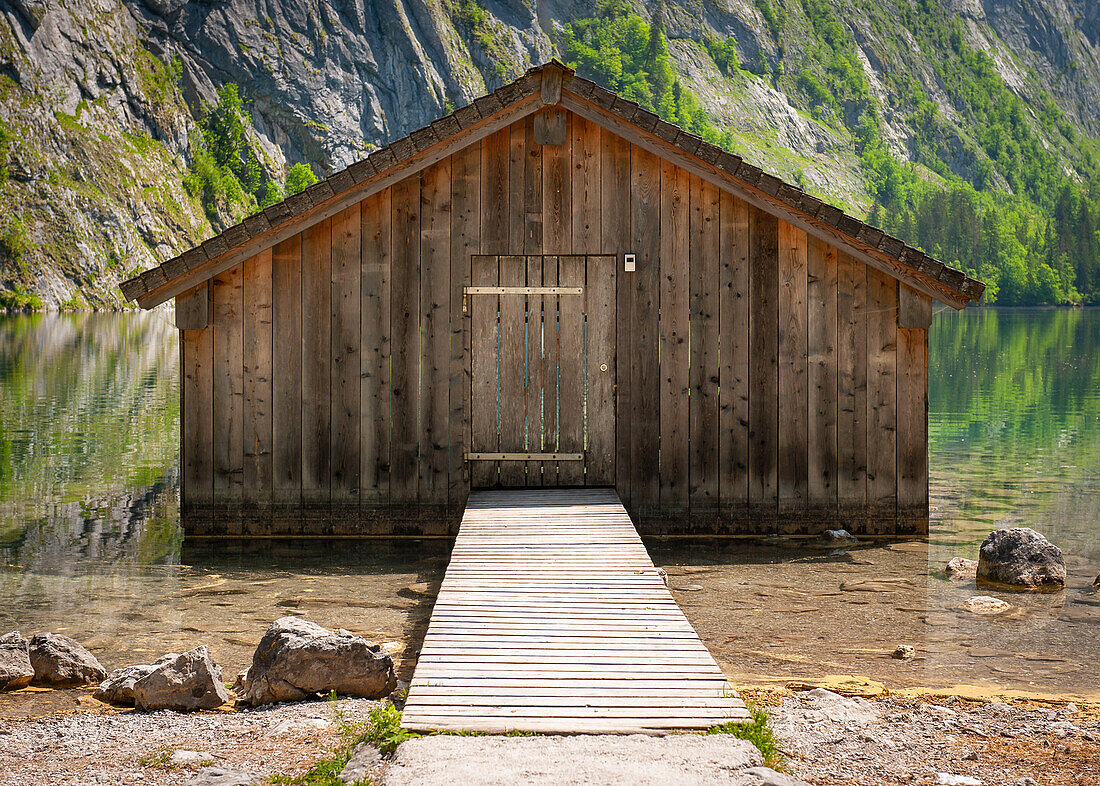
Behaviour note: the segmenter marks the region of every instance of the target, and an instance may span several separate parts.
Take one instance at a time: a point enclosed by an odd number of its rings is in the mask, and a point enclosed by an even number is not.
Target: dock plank
[[[655,568],[616,493],[610,489],[479,491],[471,495],[420,653],[401,722],[413,730],[530,731],[612,733],[701,728],[749,718],[747,710],[675,602]]]

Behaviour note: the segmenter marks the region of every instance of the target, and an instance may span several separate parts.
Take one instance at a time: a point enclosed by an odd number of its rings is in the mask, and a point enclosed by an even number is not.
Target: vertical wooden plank
[[[450,253],[451,163],[448,157],[422,171],[420,314],[422,329],[419,399],[422,407],[421,446],[419,457],[419,499],[421,503],[444,505],[448,499],[449,402],[450,350]]]
[[[522,164],[523,180],[523,210],[524,232],[522,245],[516,246],[514,250],[520,248],[527,254],[537,254],[542,252],[543,208],[542,146],[535,143],[533,126],[535,115],[529,115],[525,121],[525,137],[524,156]]]
[[[759,533],[774,532],[777,524],[778,486],[777,470],[778,456],[778,282],[778,218],[754,207],[750,207],[750,293],[752,312],[749,335],[750,348],[749,453],[749,511],[754,530]]]
[[[896,528],[897,502],[897,332],[898,304],[896,279],[868,267],[868,366],[867,389],[868,413],[867,443],[868,449],[867,486],[872,518],[872,534],[893,534]]]
[[[838,326],[837,288],[838,284],[837,249],[816,238],[809,238],[807,270],[808,284],[807,292],[808,346],[808,386],[809,402],[807,432],[808,443],[807,464],[807,502],[818,530],[835,528],[838,502],[837,487],[838,354],[837,350]]]
[[[509,161],[510,129],[503,129],[484,138],[481,143],[482,174],[481,213],[481,252],[487,254],[501,254],[509,252]]]
[[[559,297],[559,368],[560,400],[558,416],[561,439],[561,452],[582,452],[584,445],[584,309],[585,302],[583,296],[565,295]],[[583,256],[567,255],[558,259],[559,284],[564,287],[583,287],[585,282],[585,261]],[[584,461],[561,461],[559,465],[558,484],[564,486],[579,486],[584,484]]]
[[[543,340],[543,371],[544,391],[543,416],[544,444],[547,452],[561,452],[561,432],[559,426],[560,396],[559,380],[560,348],[560,297],[546,297],[543,302],[544,335]],[[542,286],[557,286],[559,282],[559,257],[552,255],[542,257]],[[559,472],[559,462],[541,462],[541,472],[543,485],[560,485]]]
[[[331,436],[330,379],[331,371],[331,220],[327,219],[303,231],[302,250],[302,433],[303,437],[302,474],[302,495],[305,510],[324,517],[330,504],[331,474],[330,454]]]
[[[749,285],[749,215],[747,203],[724,190],[720,198],[719,338],[720,345],[719,444],[719,475],[720,513],[724,522],[724,531],[729,534],[746,534],[751,531],[747,515],[748,490],[749,410],[749,330],[750,308]]]
[[[273,495],[275,504],[282,513],[293,513],[301,506],[302,456],[302,289],[301,283],[302,235],[297,234],[275,246],[272,254],[273,346],[273,377],[272,426],[273,430]]]
[[[615,405],[614,386],[616,362],[616,302],[615,297],[616,257],[607,255],[588,257],[586,263],[585,309],[587,317],[587,388],[586,411],[587,432],[585,484],[589,486],[609,486],[615,483]]]
[[[573,252],[571,245],[573,219],[570,207],[571,188],[570,177],[570,162],[571,145],[546,145],[542,149],[543,185],[543,211],[542,248],[545,254],[568,254]]]
[[[690,251],[691,268],[690,285],[691,309],[690,376],[690,505],[693,520],[713,527],[719,499],[718,473],[719,469],[718,416],[719,392],[719,306],[717,289],[719,285],[719,192],[717,187],[693,175],[690,182],[691,216]]]
[[[525,369],[526,305],[524,296],[512,294],[500,296],[500,452],[522,452],[526,451],[525,432]],[[524,286],[526,279],[526,262],[523,256],[501,256],[500,261],[500,286]],[[525,462],[517,461],[501,461],[500,481],[503,486],[523,486],[525,481]]]
[[[897,414],[898,512],[897,535],[928,535],[928,462],[927,439],[928,332],[926,328],[902,328],[897,329],[898,341]],[[925,299],[927,310],[931,309],[930,297],[913,291],[905,292],[906,285],[899,283],[899,295],[904,294],[913,300]]]
[[[243,352],[244,390],[243,498],[246,513],[250,519],[263,519],[270,514],[273,481],[272,372],[273,343],[272,338],[272,249],[267,249],[244,262],[244,329]]]
[[[631,416],[630,379],[632,351],[631,345],[633,316],[632,299],[633,274],[616,272],[616,310],[617,314],[615,384],[615,487],[625,506],[630,509],[632,501],[630,483],[631,474],[630,437]],[[601,131],[601,191],[602,253],[615,255],[617,271],[621,269],[623,253],[629,250],[630,204],[630,145],[623,138],[606,131]]]
[[[419,319],[420,242],[420,176],[414,174],[391,187],[391,230],[392,236],[391,297],[392,377],[391,499],[395,503],[415,502],[418,495],[417,487],[420,413],[419,387],[420,331]]]
[[[219,274],[213,279],[214,375],[213,396],[214,480],[215,514],[226,519],[226,532],[238,532],[243,486],[243,273],[241,264]]]
[[[689,388],[689,327],[691,299],[690,276],[694,273],[689,248],[691,209],[690,189],[691,179],[687,171],[668,161],[661,161],[660,345],[661,400],[660,405],[660,505],[663,516],[686,517],[689,509],[690,440]]]
[[[528,295],[527,299],[526,398],[526,410],[527,450],[536,453],[545,452],[544,427],[545,423],[543,412],[547,403],[553,404],[554,400],[546,395],[547,379],[556,370],[545,369],[544,334],[555,329],[553,318],[555,307],[554,296]],[[532,255],[525,258],[527,287],[543,286],[543,255]],[[528,461],[526,465],[526,482],[528,486],[543,486],[543,461]],[[549,326],[544,326],[544,310],[549,314]],[[548,484],[553,483],[553,477],[547,477]],[[552,473],[552,467],[547,470]]]
[[[345,531],[356,529],[347,521],[352,517],[358,517],[360,479],[361,353],[362,255],[362,219],[360,203],[355,203],[331,218],[331,290],[330,297],[332,313],[330,345],[331,356],[330,384],[331,440],[330,446],[331,494],[334,515],[338,516]]]
[[[837,429],[838,451],[838,520],[840,525],[854,533],[865,532],[867,504],[867,431],[866,426],[867,404],[867,266],[844,252],[838,252],[838,420]]]
[[[181,347],[183,372],[181,402],[182,462],[183,466],[181,498],[184,515],[196,519],[204,519],[210,516],[213,500],[213,341],[214,327],[209,324],[202,330],[181,330]],[[208,289],[208,301],[213,298]]]
[[[391,228],[390,190],[386,189],[364,200],[361,209],[362,264],[361,275],[360,423],[361,435],[360,462],[360,496],[361,512],[367,512],[371,506],[387,503],[389,499],[390,453],[392,410],[390,370],[391,346],[390,290]]]
[[[496,452],[500,451],[498,412],[498,322],[499,298],[495,295],[468,296],[467,307],[471,315],[471,450],[475,452]],[[474,286],[497,286],[499,281],[499,260],[497,256],[473,256],[471,264],[471,279]],[[470,463],[471,483],[473,487],[495,486],[499,479],[499,463],[479,460]]]
[[[525,188],[528,128],[530,118],[513,122],[509,127],[508,196],[507,221],[507,234],[508,240],[507,251],[514,252],[524,249],[527,230],[525,208]]]
[[[597,254],[602,251],[601,176],[601,130],[600,126],[579,116],[573,115],[570,139],[572,167],[570,180],[571,192],[570,198],[572,221],[572,249],[573,253]]]
[[[807,387],[808,328],[807,323],[807,234],[782,220],[779,225],[779,432],[778,469],[780,532],[784,534],[803,534],[807,533],[806,506],[808,484],[807,469],[807,426],[809,401]]]
[[[463,296],[463,288],[471,284],[471,256],[480,250],[481,145],[472,145],[452,155],[451,270],[451,319],[450,402],[449,489],[448,500],[453,509],[464,505],[470,486],[470,477],[464,454],[470,447],[471,400],[470,395],[470,311],[468,302]]]
[[[659,504],[659,477],[653,469],[658,460],[659,438],[658,306],[659,293],[660,182],[661,178],[660,158],[642,148],[631,145],[631,222],[632,249],[637,255],[635,273],[625,275],[632,277],[631,380],[631,400],[630,451],[632,456],[631,479],[631,511],[643,518],[655,511]]]

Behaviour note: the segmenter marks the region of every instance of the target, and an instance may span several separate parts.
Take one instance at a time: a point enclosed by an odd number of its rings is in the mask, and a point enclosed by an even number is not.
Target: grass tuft
[[[710,728],[704,733],[709,734],[728,734],[747,741],[757,747],[763,755],[767,766],[779,770],[784,762],[778,746],[778,742],[772,730],[768,724],[768,715],[763,709],[748,707],[753,720],[746,722],[731,722]]]

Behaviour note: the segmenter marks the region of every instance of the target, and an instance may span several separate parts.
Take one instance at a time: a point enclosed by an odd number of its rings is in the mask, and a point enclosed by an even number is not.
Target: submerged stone
[[[963,604],[963,608],[972,613],[980,615],[992,615],[1002,613],[1012,608],[1011,604],[999,599],[989,596],[975,596],[970,598]]]
[[[28,647],[30,660],[34,670],[33,682],[37,685],[57,687],[69,687],[101,682],[107,675],[106,670],[92,654],[80,644],[71,638],[59,634],[42,633],[34,635],[30,640]]]
[[[34,676],[34,669],[29,658],[28,641],[17,631],[13,631],[0,637],[0,691],[16,690],[28,686]]]
[[[1010,528],[992,531],[981,544],[977,574],[977,580],[1026,589],[1063,588],[1066,580],[1066,565],[1062,551],[1039,533],[1029,528]]]
[[[978,561],[959,557],[953,557],[947,564],[944,570],[945,575],[950,579],[956,581],[962,581],[976,578],[978,566]]]

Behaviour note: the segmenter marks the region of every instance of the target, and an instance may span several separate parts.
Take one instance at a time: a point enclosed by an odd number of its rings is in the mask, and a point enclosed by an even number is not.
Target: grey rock
[[[751,782],[756,786],[809,786],[806,782],[788,775],[781,773],[767,767],[753,767],[745,770],[744,774],[758,779],[754,781],[746,781],[746,785]]]
[[[395,689],[396,683],[393,660],[381,647],[344,630],[331,631],[311,622],[294,617],[284,617],[273,623],[259,643],[244,683],[243,701],[254,706],[274,702],[299,700],[331,691],[341,694],[375,699],[384,697]]]
[[[760,786],[760,777],[744,773],[749,768],[763,766],[763,757],[752,744],[729,735],[674,734],[660,737],[645,735],[593,735],[514,737],[491,736],[467,737],[444,735],[422,737],[401,743],[382,777],[382,786],[480,786],[514,784],[565,786],[575,784],[594,784],[624,786]]]
[[[141,679],[150,674],[159,667],[174,660],[179,657],[179,653],[170,653],[158,659],[151,664],[129,666],[114,670],[107,677],[96,689],[93,695],[98,700],[109,703],[130,706],[134,706],[134,685]]]
[[[950,579],[957,581],[962,581],[975,578],[978,567],[978,561],[959,557],[955,557],[948,562],[944,570],[945,575]]]
[[[106,670],[92,654],[75,640],[59,634],[42,633],[34,635],[30,640],[28,647],[30,661],[34,670],[33,684],[58,687],[78,686],[102,681],[107,675]]]
[[[837,530],[826,530],[818,537],[818,541],[824,545],[831,546],[850,545],[854,545],[858,543],[858,539],[845,529],[839,529]]]
[[[374,775],[382,763],[381,753],[373,746],[365,742],[358,745],[353,752],[348,762],[337,776],[340,781],[346,784],[352,784],[366,780]]]
[[[201,709],[214,709],[228,702],[230,698],[222,682],[221,670],[212,660],[207,647],[203,645],[181,655],[138,680],[133,689],[135,707],[140,710],[152,710],[167,709],[178,711],[191,711]]]
[[[1027,589],[1064,587],[1066,578],[1066,564],[1061,550],[1052,544],[1041,534],[1029,528],[1011,528],[992,531],[983,542],[980,549],[977,580]]]
[[[911,645],[906,645],[902,644],[897,646],[891,656],[892,658],[900,660],[911,660],[915,654],[915,648]]]
[[[12,631],[0,637],[0,691],[15,690],[25,687],[30,683],[34,676],[34,670],[30,660],[27,640],[21,636],[18,631]]]
[[[251,786],[264,782],[260,776],[250,772],[221,767],[210,767],[202,770],[190,779],[185,782],[185,786]]]

